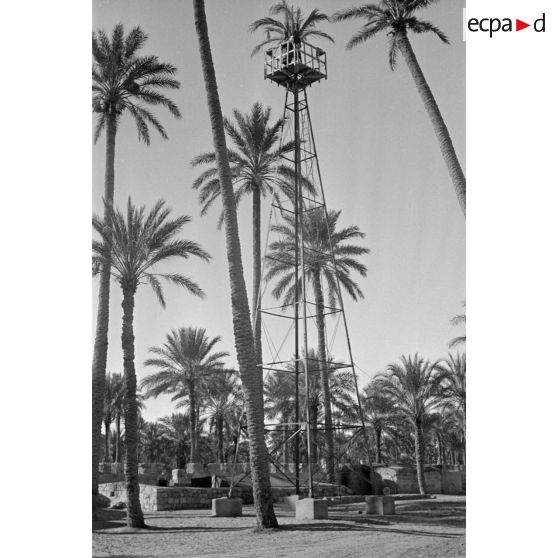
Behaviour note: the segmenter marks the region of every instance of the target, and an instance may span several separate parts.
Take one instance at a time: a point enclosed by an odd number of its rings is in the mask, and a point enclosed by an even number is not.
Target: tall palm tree
[[[405,417],[414,430],[415,456],[419,489],[421,494],[426,494],[424,471],[424,437],[423,424],[427,415],[440,403],[438,394],[439,382],[436,363],[432,364],[415,354],[415,356],[401,357],[401,363],[392,363],[388,365],[387,372],[378,376],[378,385],[382,394],[391,399],[398,412]]]
[[[213,380],[215,373],[223,369],[224,364],[221,359],[230,355],[224,351],[214,351],[214,347],[221,341],[221,337],[209,338],[204,328],[182,327],[167,334],[166,341],[162,347],[152,347],[148,350],[153,356],[145,361],[144,365],[148,367],[156,367],[158,371],[145,377],[141,383],[141,388],[145,390],[145,397],[157,397],[162,394],[173,394],[173,401],[186,397],[188,401],[189,413],[190,441],[190,462],[194,463],[198,461],[197,444],[197,420],[196,411],[199,403],[198,399],[204,386]]]
[[[261,321],[256,311],[258,303],[261,269],[261,200],[276,187],[281,191],[291,191],[294,178],[294,170],[289,166],[281,162],[284,155],[293,149],[294,141],[280,145],[280,137],[284,119],[280,119],[270,125],[271,108],[263,109],[261,103],[255,103],[248,114],[242,114],[237,109],[233,111],[235,121],[225,118],[224,123],[225,131],[236,148],[228,151],[237,204],[244,197],[250,195],[252,199],[253,269],[253,279],[252,310],[254,318],[254,333],[257,362],[262,363],[261,336]],[[202,205],[201,215],[206,214],[208,210],[220,196],[220,185],[215,151],[196,156],[191,162],[191,166],[213,165],[199,175],[192,185],[199,192],[199,200]],[[221,227],[224,216],[222,212],[218,225]]]
[[[198,297],[204,297],[202,289],[191,279],[181,274],[154,271],[158,265],[167,263],[172,258],[189,259],[192,255],[208,262],[210,256],[194,241],[177,239],[177,235],[190,220],[188,216],[169,219],[170,208],[165,208],[162,199],[146,214],[145,207],[136,208],[129,197],[126,214],[112,208],[109,209],[110,229],[106,229],[103,221],[95,216],[92,224],[102,240],[92,243],[96,257],[102,266],[111,263],[112,273],[120,285],[123,294],[122,342],[125,391],[126,456],[125,461],[126,482],[128,487],[127,500],[127,522],[130,527],[141,527],[145,526],[139,499],[137,448],[137,397],[136,386],[134,332],[133,326],[135,295],[140,284],[150,284],[163,308],[165,304],[160,280],[164,279],[183,288]],[[111,237],[110,250],[107,253],[107,237]]]
[[[263,381],[262,372],[257,363],[247,294],[243,271],[234,192],[226,142],[224,126],[208,32],[204,0],[193,0],[194,21],[199,44],[200,57],[207,96],[207,101],[211,125],[224,213],[227,261],[228,260],[235,345],[245,400],[255,512],[258,528],[274,528],[278,525],[273,506],[273,496],[271,490],[268,449],[265,442],[263,402]]]
[[[302,226],[305,246],[304,270],[308,283],[312,285],[316,306],[316,319],[318,335],[318,360],[324,363],[328,361],[325,330],[325,308],[324,295],[328,297],[330,307],[334,307],[340,300],[337,281],[354,300],[363,299],[363,293],[357,284],[351,277],[351,272],[356,272],[364,278],[368,269],[356,259],[371,251],[367,248],[348,243],[349,241],[365,237],[357,225],[339,229],[338,224],[341,211],[329,210],[326,216],[324,211],[311,211],[304,214]],[[272,230],[279,235],[279,240],[270,244],[269,264],[265,278],[266,281],[278,280],[272,292],[273,296],[283,299],[283,305],[289,305],[294,302],[295,290],[295,251],[296,241],[295,216],[286,215],[284,224],[272,226]],[[334,456],[330,390],[327,369],[321,366],[321,382],[323,393],[324,416],[327,448],[326,458],[329,483],[334,481]],[[336,265],[332,266],[330,254],[334,255]],[[300,284],[297,292],[302,292]],[[324,293],[324,284],[328,290]]]
[[[252,57],[266,45],[271,44],[277,44],[292,37],[296,44],[311,37],[319,37],[334,42],[333,38],[326,33],[314,28],[317,24],[325,21],[329,22],[330,18],[318,9],[313,9],[307,17],[304,17],[301,9],[288,4],[286,0],[282,0],[272,5],[269,10],[270,17],[261,18],[255,21],[250,25],[249,29],[252,33],[260,29],[266,32],[267,38],[256,46],[251,53]],[[279,20],[271,16],[279,16]]]
[[[110,211],[113,205],[115,177],[115,150],[117,129],[122,116],[127,113],[135,120],[139,138],[147,144],[151,143],[149,126],[153,126],[163,138],[168,139],[165,130],[155,114],[146,109],[145,105],[166,107],[175,118],[180,118],[180,111],[174,102],[160,92],[165,89],[179,89],[180,83],[173,78],[176,71],[174,66],[162,62],[155,56],[139,56],[138,51],[146,44],[147,36],[140,27],[134,27],[125,37],[123,24],[114,26],[110,39],[104,30],[99,30],[92,36],[93,64],[92,70],[93,110],[98,116],[94,134],[94,143],[98,140],[103,130],[106,129],[106,154],[104,188],[104,227],[110,231]],[[94,496],[98,491],[98,468],[105,374],[107,357],[110,284],[110,267],[108,263],[100,269],[100,279],[96,328],[92,369],[93,382],[92,453],[92,486]],[[110,252],[111,237],[107,233],[105,251]]]
[[[238,431],[238,418],[241,414],[242,410],[242,395],[238,378],[238,373],[234,370],[224,370],[213,375],[212,380],[207,387],[205,395],[204,408],[203,412],[209,424],[209,429],[214,432],[216,440],[216,456],[218,464],[226,462],[224,448],[225,432],[229,437],[233,432]]]
[[[397,53],[401,53],[406,62],[434,129],[462,211],[465,217],[466,211],[466,181],[448,130],[435,99],[415,55],[408,37],[408,31],[419,34],[431,32],[440,38],[444,43],[449,44],[447,36],[431,22],[417,18],[414,13],[433,4],[438,0],[379,0],[378,2],[338,11],[331,17],[335,21],[343,21],[351,19],[363,19],[365,23],[346,45],[350,49],[382,32],[387,32],[390,44],[389,55],[390,69],[395,69]]]

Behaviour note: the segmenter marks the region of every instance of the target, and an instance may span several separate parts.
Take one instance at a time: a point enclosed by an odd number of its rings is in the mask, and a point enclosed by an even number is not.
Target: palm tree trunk
[[[105,463],[110,461],[109,457],[110,453],[110,425],[111,421],[110,420],[106,420],[104,421],[105,431],[105,455],[104,459]]]
[[[115,419],[116,430],[115,453],[115,463],[119,463],[121,459],[120,453],[121,439],[121,420],[120,413],[117,411]]]
[[[224,437],[223,432],[224,428],[223,421],[223,416],[218,416],[216,421],[217,439],[217,459],[218,463],[224,463]]]
[[[101,265],[98,299],[98,305],[92,369],[92,495],[98,495],[99,461],[104,398],[108,340],[110,281],[110,263],[106,262]],[[104,228],[110,227],[110,210],[113,204],[114,194],[114,172],[116,128],[116,118],[115,114],[109,114],[107,121],[106,138],[106,159],[104,193],[105,208],[104,213]],[[106,241],[106,251],[110,254],[110,236]]]
[[[282,439],[283,450],[282,453],[283,463],[283,467],[286,469],[289,459],[289,453],[288,448],[289,444],[288,439],[290,433],[287,431],[288,425],[287,427],[285,423],[289,422],[289,417],[285,413],[282,417],[283,428]]]
[[[424,471],[424,445],[422,424],[420,420],[416,420],[414,425],[415,451],[418,485],[420,494],[426,494],[426,487]]]
[[[424,104],[427,113],[431,121],[440,146],[443,157],[447,167],[461,208],[464,215],[466,214],[466,181],[452,142],[450,135],[435,99],[422,71],[405,31],[399,31],[396,35],[397,44],[408,66],[420,96]]]
[[[375,434],[376,456],[376,460],[377,464],[382,462],[381,446],[381,435],[382,431],[381,427],[375,427]]]
[[[135,355],[133,321],[135,289],[127,287],[123,289],[123,299],[122,306],[123,310],[122,331],[121,339],[123,354],[124,381],[125,393],[125,416],[126,432],[125,441],[126,445],[125,460],[125,479],[127,491],[127,526],[137,528],[146,527],[144,520],[140,502],[140,495],[137,453],[137,385],[135,369]]]
[[[196,435],[197,431],[196,426],[196,418],[195,395],[195,386],[193,380],[188,381],[189,396],[189,400],[190,444],[190,463],[196,463],[197,455],[197,450]]]
[[[442,438],[440,434],[437,434],[438,446],[438,464],[440,465],[444,465],[444,450]]]
[[[256,355],[256,360],[258,364],[262,363],[261,326],[261,317],[258,311],[259,299],[259,294],[261,279],[261,194],[259,188],[255,187],[252,194],[253,208],[253,301],[252,310],[254,318],[254,343]]]
[[[198,38],[202,68],[205,84],[222,199],[225,219],[226,239],[226,249],[228,262],[235,345],[245,399],[254,503],[258,528],[274,528],[278,525],[273,506],[273,499],[270,481],[269,457],[264,435],[263,385],[262,371],[257,365],[245,280],[244,279],[235,202],[225,137],[223,120],[208,33],[204,0],[193,0],[195,26]]]
[[[324,299],[319,272],[312,272],[313,287],[316,300],[316,315],[318,338],[318,353],[320,372],[320,376],[323,395],[325,435],[326,449],[326,469],[327,481],[330,483],[335,483],[334,443],[332,423],[331,402],[327,362],[327,356],[325,336]]]

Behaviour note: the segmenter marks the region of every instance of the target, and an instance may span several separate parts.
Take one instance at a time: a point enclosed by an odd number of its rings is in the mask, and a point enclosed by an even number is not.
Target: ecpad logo
[[[473,18],[468,19],[468,30],[471,32],[488,32],[491,39],[494,33],[500,32],[513,32],[514,30],[512,18],[485,18],[481,19]],[[546,16],[544,12],[541,17],[535,20],[533,24],[533,30],[538,33],[545,32]],[[531,27],[531,24],[525,22],[519,19],[515,19],[515,32]]]

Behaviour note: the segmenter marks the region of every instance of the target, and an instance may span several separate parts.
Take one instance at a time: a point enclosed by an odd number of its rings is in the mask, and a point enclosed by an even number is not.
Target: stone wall
[[[465,484],[465,471],[458,468],[448,467],[439,467],[425,466],[425,474],[426,492],[430,494],[460,494],[464,493]],[[418,483],[416,469],[408,467],[393,466],[391,467],[375,467],[374,470],[381,478],[384,485],[390,488],[391,492],[395,494],[415,494],[419,493]]]
[[[186,509],[210,509],[212,499],[228,496],[228,488],[203,488],[181,487],[159,487],[151,485],[140,484],[140,500],[143,511],[156,511]],[[99,484],[99,493],[110,499],[111,505],[121,502],[126,502],[126,487],[124,482]],[[341,494],[347,494],[348,490],[344,487],[328,485],[315,487],[313,495],[317,498],[337,496]],[[232,493],[233,497],[241,498],[244,504],[253,504],[252,487],[234,487]],[[272,488],[274,501],[278,501],[285,496],[294,494],[294,488]],[[307,490],[301,489],[302,495],[307,495]]]

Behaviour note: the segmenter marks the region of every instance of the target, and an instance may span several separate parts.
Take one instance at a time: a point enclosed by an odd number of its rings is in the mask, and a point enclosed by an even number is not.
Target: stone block
[[[195,478],[200,477],[211,476],[202,463],[186,463],[186,472],[191,475]]]
[[[442,487],[442,493],[454,495],[455,494],[460,494],[463,492],[462,481],[462,475],[461,471],[456,471],[446,470],[442,469],[441,473]]]
[[[242,500],[238,498],[230,498],[225,497],[221,498],[212,499],[212,511],[211,515],[215,517],[236,517],[242,515]]]
[[[304,498],[296,502],[296,519],[302,520],[305,519],[328,519],[328,504],[327,500],[319,500],[312,498]]]
[[[300,495],[288,495],[290,496],[285,496],[282,498],[282,502],[286,511],[296,511],[296,506],[301,497]]]
[[[390,496],[366,496],[365,499],[366,509],[365,513],[373,515],[395,515],[395,509],[394,498]]]

